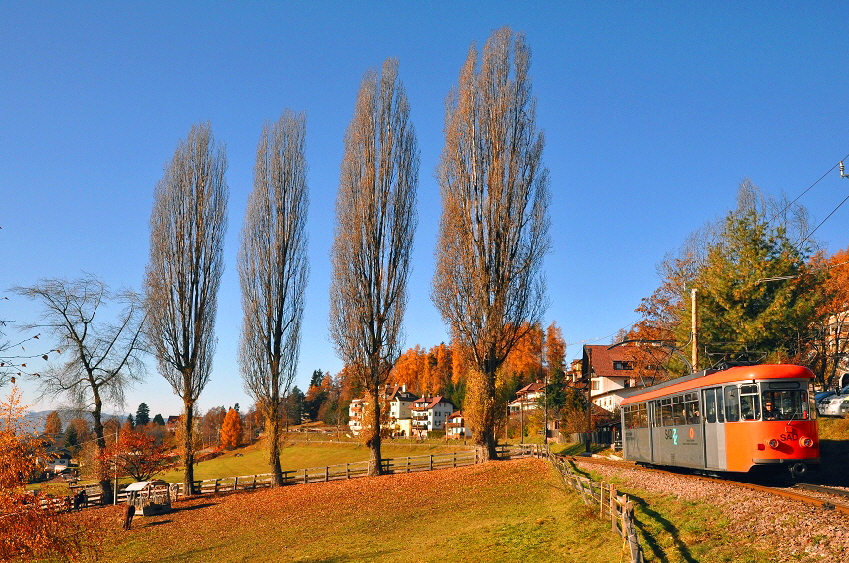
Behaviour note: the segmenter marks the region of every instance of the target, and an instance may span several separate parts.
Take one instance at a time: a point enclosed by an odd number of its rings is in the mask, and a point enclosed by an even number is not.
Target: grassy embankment
[[[116,506],[94,511],[105,528],[104,559],[108,561],[183,562],[198,561],[305,562],[442,562],[447,560],[480,563],[522,561],[608,563],[620,561],[622,544],[611,534],[608,522],[593,517],[594,512],[583,505],[578,495],[565,491],[554,471],[543,460],[528,459],[427,472],[285,487],[277,489],[206,497],[178,503],[173,514],[136,520],[133,530],[125,534],[118,529]]]
[[[294,470],[365,461],[369,459],[370,451],[366,446],[354,442],[338,443],[320,440],[302,441],[286,441],[281,449],[281,465],[283,470]],[[221,456],[197,464],[194,471],[195,479],[200,480],[269,473],[267,455],[260,441],[254,445],[226,452]],[[422,444],[399,442],[387,442],[382,446],[381,455],[385,458],[393,458],[434,454],[469,449],[461,445],[432,442]],[[175,468],[156,477],[171,482],[178,482],[182,480],[182,469]]]

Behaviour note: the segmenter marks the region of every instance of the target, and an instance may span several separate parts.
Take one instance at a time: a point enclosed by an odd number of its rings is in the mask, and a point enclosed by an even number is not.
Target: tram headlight
[[[799,443],[802,447],[809,448],[813,447],[814,442],[811,438],[807,437],[804,437],[800,438]]]
[[[773,449],[777,449],[779,445],[779,440],[775,439],[776,438],[771,438],[766,442],[769,447]]]

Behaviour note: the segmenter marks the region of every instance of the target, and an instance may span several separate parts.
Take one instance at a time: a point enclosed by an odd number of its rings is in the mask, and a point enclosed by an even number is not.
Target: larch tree
[[[407,285],[416,220],[416,193],[418,181],[419,153],[414,129],[409,119],[409,104],[398,74],[398,62],[388,58],[383,64],[380,75],[373,69],[365,74],[358,93],[353,118],[347,130],[336,205],[335,237],[331,253],[333,269],[330,292],[330,333],[339,357],[354,371],[357,382],[365,390],[370,414],[362,433],[365,442],[370,448],[369,476],[381,473],[380,448],[381,391],[402,347],[402,323],[407,301]]]
[[[826,273],[821,285],[822,299],[818,308],[817,317],[812,324],[804,353],[806,359],[805,363],[814,373],[819,384],[825,389],[833,389],[840,385],[840,375],[846,368],[847,363],[846,359],[849,354],[849,312],[846,307],[849,302],[849,249],[844,249],[827,258],[816,256],[811,267],[819,272]]]
[[[145,279],[146,303],[149,318],[148,339],[157,358],[159,371],[183,402],[184,410],[182,421],[183,485],[186,494],[193,494],[194,436],[193,428],[195,403],[209,380],[216,341],[214,331],[218,291],[224,266],[223,249],[227,223],[226,211],[228,191],[225,179],[226,161],[224,149],[215,144],[210,126],[206,124],[193,125],[186,140],[181,141],[155,190],[154,205],[150,222],[150,258]]]
[[[535,106],[529,74],[530,52],[522,35],[505,28],[495,31],[485,44],[478,69],[478,52],[472,45],[460,73],[458,84],[446,99],[445,142],[438,170],[442,199],[442,211],[436,253],[436,268],[431,296],[461,349],[472,366],[464,410],[482,459],[487,460],[496,458],[496,430],[505,417],[504,393],[497,390],[497,373],[515,344],[540,319],[546,307],[545,283],[541,268],[550,244],[548,229],[549,177],[541,159],[545,139],[535,126]]]
[[[50,365],[37,376],[41,396],[49,398],[65,398],[73,408],[90,413],[98,452],[106,447],[103,411],[105,404],[120,408],[125,403],[125,391],[145,376],[145,365],[141,357],[143,346],[142,331],[146,323],[140,296],[129,290],[113,293],[101,279],[90,274],[74,280],[54,278],[41,280],[35,285],[28,287],[15,287],[11,291],[40,303],[42,309],[40,323],[25,327],[46,329],[52,336],[64,362]],[[111,480],[101,471],[97,469],[103,499],[114,498]],[[111,320],[101,318],[109,308],[110,301],[123,306]]]
[[[229,449],[233,449],[241,444],[243,426],[240,414],[234,408],[230,408],[225,417],[221,427],[221,446]]]
[[[62,430],[62,424],[61,419],[58,412],[54,410],[49,413],[46,419],[45,424],[44,433],[50,435],[57,435],[61,434]]]
[[[241,247],[237,260],[242,296],[243,321],[241,334],[239,360],[245,389],[253,398],[265,421],[265,441],[273,485],[283,485],[280,457],[281,420],[280,409],[296,372],[300,343],[300,332],[309,267],[308,263],[306,226],[308,207],[308,189],[306,179],[305,138],[306,114],[286,110],[275,124],[266,123],[260,138],[254,172],[254,188],[250,195],[241,237]]]

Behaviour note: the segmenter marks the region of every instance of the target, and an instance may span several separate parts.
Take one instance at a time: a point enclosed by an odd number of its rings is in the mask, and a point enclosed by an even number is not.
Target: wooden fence
[[[479,461],[475,450],[447,453],[382,459],[383,474],[397,474],[473,465]],[[283,484],[288,485],[344,480],[367,476],[369,461],[363,461],[322,467],[283,471]],[[194,481],[195,494],[213,494],[231,491],[242,491],[270,487],[272,482],[271,473]],[[543,457],[547,454],[544,447],[534,444],[509,446],[503,445],[497,447],[497,452],[500,459],[512,459],[531,456]],[[99,487],[89,485],[88,490],[88,506],[96,506],[101,504]],[[186,496],[181,483],[171,485],[176,496]],[[126,501],[126,493],[119,487],[118,503]],[[57,510],[64,505],[64,499],[55,499]],[[83,485],[71,485],[72,495],[80,489]]]
[[[631,563],[644,563],[644,559],[634,523],[634,503],[628,499],[627,495],[619,495],[614,485],[601,482],[595,482],[588,478],[575,473],[571,464],[562,458],[549,453],[549,460],[557,469],[564,483],[573,488],[580,494],[584,503],[589,506],[598,505],[598,513],[600,518],[609,519],[611,523],[611,529],[623,539],[629,550]]]

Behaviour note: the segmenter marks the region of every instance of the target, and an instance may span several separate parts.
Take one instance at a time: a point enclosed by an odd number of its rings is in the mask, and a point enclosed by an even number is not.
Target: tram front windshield
[[[768,383],[763,385],[762,398],[763,420],[806,420],[810,417],[809,410],[808,391],[798,383]],[[795,385],[798,389],[785,389],[775,388],[779,386],[786,386]]]

